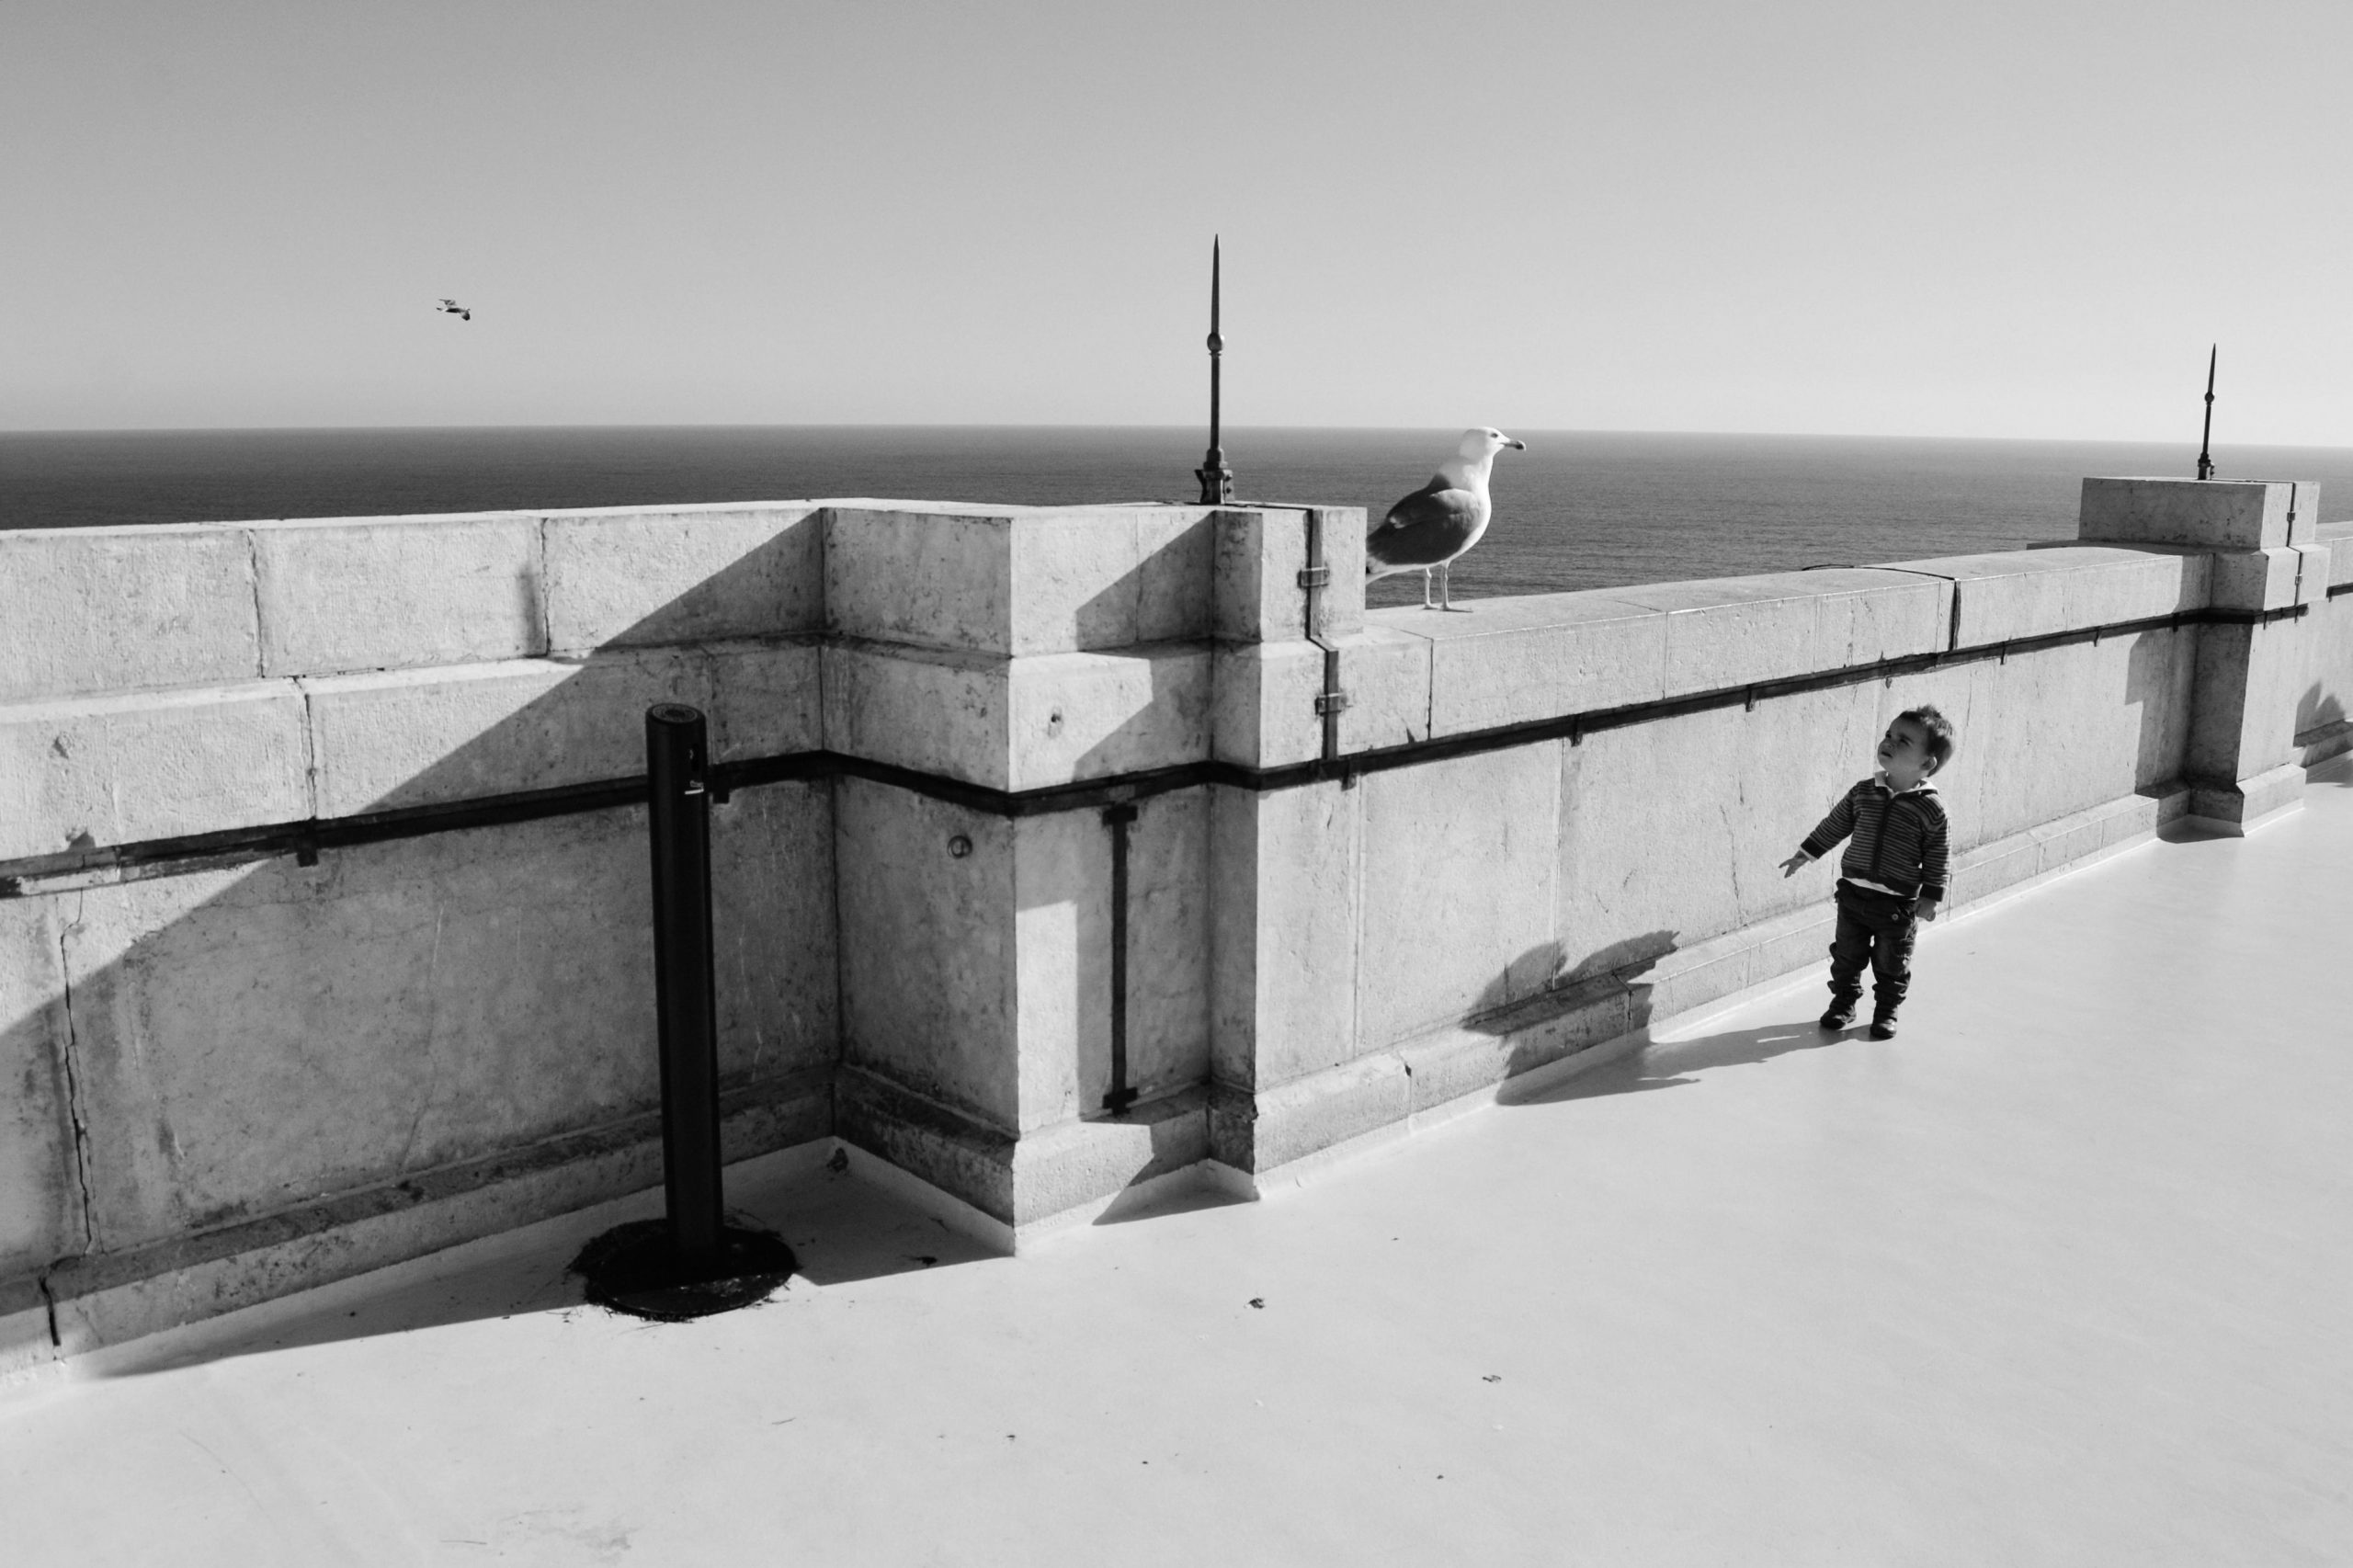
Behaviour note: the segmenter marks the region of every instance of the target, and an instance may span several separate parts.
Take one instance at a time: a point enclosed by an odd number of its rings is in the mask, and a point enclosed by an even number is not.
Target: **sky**
[[[706,423],[1197,424],[1203,416],[1209,246],[1223,234],[1228,423],[2194,439],[2209,343],[2221,343],[2218,441],[2353,445],[2353,119],[2332,96],[2353,66],[2353,5],[2306,0],[1608,0],[1496,4],[722,0],[0,2],[0,429]]]

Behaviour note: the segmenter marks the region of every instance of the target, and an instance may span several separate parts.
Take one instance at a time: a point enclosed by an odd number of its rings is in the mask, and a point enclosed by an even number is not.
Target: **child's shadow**
[[[1644,1041],[1625,1056],[1594,1067],[1547,1087],[1514,1094],[1507,1088],[1498,1096],[1499,1103],[1525,1106],[1551,1105],[1610,1095],[1643,1092],[1696,1084],[1699,1074],[1717,1069],[1761,1063],[1785,1054],[1838,1044],[1847,1036],[1824,1032],[1811,1022],[1777,1024],[1663,1042]]]

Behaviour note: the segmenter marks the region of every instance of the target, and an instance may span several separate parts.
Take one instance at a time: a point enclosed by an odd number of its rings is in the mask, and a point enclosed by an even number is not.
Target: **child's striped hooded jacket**
[[[1882,773],[1857,783],[1802,844],[1802,852],[1817,859],[1851,833],[1853,838],[1839,865],[1841,877],[1875,883],[1906,898],[1924,897],[1942,901],[1947,892],[1948,818],[1931,783],[1925,779],[1900,794],[1890,790]]]

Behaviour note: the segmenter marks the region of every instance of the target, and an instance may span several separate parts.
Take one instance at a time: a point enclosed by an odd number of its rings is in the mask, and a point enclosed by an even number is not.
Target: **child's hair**
[[[1924,704],[1905,710],[1897,716],[1897,722],[1910,721],[1919,725],[1926,733],[1926,751],[1932,764],[1931,772],[1938,771],[1955,750],[1955,729],[1951,722],[1933,705]]]

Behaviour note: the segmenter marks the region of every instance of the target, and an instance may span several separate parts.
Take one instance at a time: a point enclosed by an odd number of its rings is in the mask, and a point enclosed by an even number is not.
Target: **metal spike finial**
[[[1210,443],[1203,465],[1195,472],[1200,483],[1200,505],[1222,505],[1233,499],[1233,472],[1225,460],[1221,443],[1221,357],[1223,345],[1220,328],[1221,263],[1222,236],[1213,237],[1211,329],[1206,341],[1211,361],[1211,405]]]
[[[2213,477],[2214,466],[2210,454],[2211,420],[2218,345],[2210,346],[2209,381],[2204,396],[2205,408],[2204,426],[2201,435],[2201,449],[2198,460],[2197,478],[2201,481]]]

